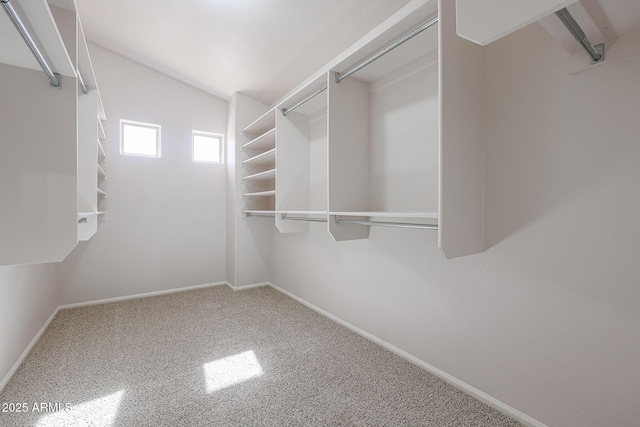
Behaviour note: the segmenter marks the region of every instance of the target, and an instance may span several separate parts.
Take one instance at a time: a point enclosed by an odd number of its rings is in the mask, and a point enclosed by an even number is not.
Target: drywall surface
[[[222,281],[226,280],[226,168],[224,164],[192,163],[192,130],[226,134],[227,102],[98,47],[89,46],[107,117],[105,150],[107,158],[104,168],[108,178],[103,184],[108,198],[99,206],[106,211],[105,221],[99,223],[98,231],[89,242],[81,242],[59,268],[59,278],[63,293],[62,302],[66,304],[150,292]],[[119,128],[121,119],[161,125],[161,158],[127,156],[119,154]]]
[[[38,264],[34,265],[6,266],[0,268],[0,321],[0,391],[3,387],[5,379],[30,343],[59,305],[59,290],[56,280],[56,264]]]
[[[369,240],[334,242],[322,224],[312,224],[310,233],[272,234],[271,281],[284,289],[411,354],[545,424],[559,427],[636,426],[640,415],[637,399],[640,394],[640,285],[640,229],[638,225],[640,169],[640,57],[573,76],[569,74],[569,55],[536,23],[486,47],[484,76],[486,137],[485,205],[487,250],[480,254],[444,261],[437,249],[437,236],[433,231],[372,228]]]

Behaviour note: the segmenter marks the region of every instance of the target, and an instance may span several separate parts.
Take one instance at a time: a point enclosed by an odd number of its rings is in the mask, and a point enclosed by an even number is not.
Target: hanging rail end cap
[[[55,81],[51,79],[50,86],[54,88],[61,89],[62,87],[62,77],[61,75],[57,73],[53,73],[55,77]]]
[[[338,85],[340,83],[342,79],[341,77],[341,73],[337,72],[335,74],[335,81]]]
[[[283,116],[286,116],[287,115],[287,111],[289,111],[285,108],[282,108],[281,111]]]
[[[592,65],[600,63],[604,61],[605,59],[605,45],[606,44],[603,43],[596,45],[593,46],[595,50],[600,56],[597,60],[592,59],[590,62]]]

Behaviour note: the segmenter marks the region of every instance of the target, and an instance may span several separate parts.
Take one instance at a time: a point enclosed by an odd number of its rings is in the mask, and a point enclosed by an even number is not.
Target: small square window
[[[193,162],[223,163],[222,158],[223,159],[222,151],[223,143],[222,135],[202,132],[194,131],[193,134]]]
[[[121,137],[120,154],[142,156],[160,158],[160,133],[161,127],[158,125],[136,122],[121,120]]]

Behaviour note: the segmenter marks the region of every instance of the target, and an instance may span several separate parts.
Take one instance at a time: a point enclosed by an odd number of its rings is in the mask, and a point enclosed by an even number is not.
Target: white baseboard
[[[269,286],[295,300],[305,306],[384,348],[429,372],[446,382],[470,395],[491,407],[529,427],[547,427],[546,425],[513,408],[468,384],[450,375],[395,346],[347,322],[332,314],[277,286],[272,283],[268,283]]]
[[[85,302],[62,305],[58,308],[61,310],[84,307],[88,306],[111,303],[120,301],[143,298],[175,293],[217,286],[228,285],[226,281],[218,282],[172,289],[139,294],[89,301]]]
[[[271,282],[265,282],[253,284],[239,286],[235,286],[228,282],[226,284],[232,289],[235,291],[240,291],[257,288],[269,286],[271,286]]]
[[[61,307],[57,307],[43,325],[25,349],[21,355],[9,371],[5,376],[0,383],[0,394],[4,388],[13,376],[32,349],[41,336],[59,311]]]

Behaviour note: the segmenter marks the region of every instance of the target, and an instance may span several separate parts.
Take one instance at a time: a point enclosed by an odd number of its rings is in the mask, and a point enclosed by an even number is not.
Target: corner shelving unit
[[[105,209],[103,205],[106,194],[104,183],[107,179],[107,173],[104,166],[107,158],[105,146],[107,138],[104,126],[106,118],[93,67],[79,17],[75,11],[72,3],[50,0],[54,5],[55,16],[59,16],[61,26],[71,20],[65,16],[72,16],[76,31],[77,73],[84,84],[78,91],[78,211],[78,241],[87,241],[97,232],[99,222],[104,219]]]
[[[242,163],[245,172],[242,180],[245,189],[243,193],[246,209],[243,213],[252,212],[273,213],[275,209],[276,181],[276,126],[275,109],[271,109],[255,121],[243,129],[243,134],[251,140],[241,147],[248,157]]]
[[[106,197],[106,192],[99,187],[107,179],[107,175],[102,166],[106,161],[106,152],[104,146],[106,143],[106,134],[104,128],[104,123],[107,121],[99,94],[98,95],[98,116],[97,114],[98,132],[97,144],[98,152],[97,159],[98,181],[97,191],[98,199],[97,208],[96,212],[98,216],[102,216],[103,221],[105,212],[101,209],[101,205]]]

